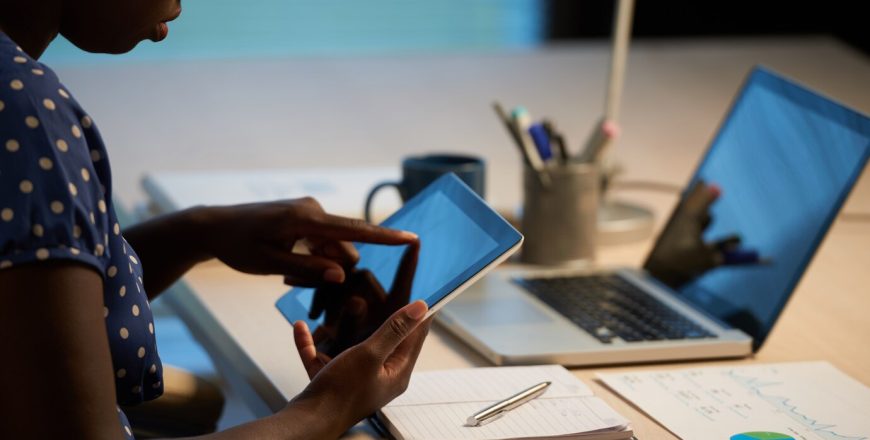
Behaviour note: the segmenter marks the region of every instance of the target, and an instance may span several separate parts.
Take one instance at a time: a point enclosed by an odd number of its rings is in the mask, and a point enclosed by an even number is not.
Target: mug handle
[[[367,197],[365,202],[364,213],[364,218],[367,223],[371,223],[371,209],[372,203],[377,192],[383,188],[393,186],[399,193],[401,197],[402,195],[401,182],[380,182],[373,187],[370,191]]]

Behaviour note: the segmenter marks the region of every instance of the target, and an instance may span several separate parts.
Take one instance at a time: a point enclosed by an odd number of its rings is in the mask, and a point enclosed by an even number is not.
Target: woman
[[[350,241],[416,246],[416,236],[326,214],[315,201],[308,199],[220,208],[196,208],[147,222],[121,233],[112,204],[112,187],[108,157],[95,124],[51,70],[36,60],[59,33],[83,50],[122,54],[146,38],[158,41],[168,36],[168,22],[180,15],[180,0],[0,0],[0,336],[0,438],[131,438],[131,428],[120,406],[158,398],[162,391],[162,368],[155,344],[153,323],[148,302],[196,264],[214,257],[243,273],[284,274],[290,284],[318,286],[343,283],[358,257]],[[318,351],[304,322],[293,326],[299,356],[313,381],[279,413],[206,438],[333,438],[404,391],[428,328],[425,303],[415,302],[396,311],[369,337],[332,358]],[[310,256],[291,253],[293,245],[300,241],[310,246]],[[405,269],[413,273],[415,258],[406,258]]]

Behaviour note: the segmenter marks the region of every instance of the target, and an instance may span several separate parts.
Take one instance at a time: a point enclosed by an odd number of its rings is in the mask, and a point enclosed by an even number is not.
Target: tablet
[[[421,247],[410,297],[411,302],[421,299],[427,303],[430,316],[482,276],[518,250],[523,240],[522,235],[456,176],[452,172],[437,179],[381,224],[385,227],[415,232],[420,238]],[[406,246],[356,244],[360,257],[357,268],[370,270],[388,293]],[[278,300],[276,306],[290,323],[304,319],[312,330],[320,324],[323,318],[309,319],[309,312],[315,288],[294,288]]]

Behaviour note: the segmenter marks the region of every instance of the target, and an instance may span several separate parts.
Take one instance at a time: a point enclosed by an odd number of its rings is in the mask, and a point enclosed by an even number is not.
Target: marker
[[[553,156],[551,146],[551,141],[547,131],[541,123],[531,124],[528,131],[542,160],[545,162],[549,161]]]

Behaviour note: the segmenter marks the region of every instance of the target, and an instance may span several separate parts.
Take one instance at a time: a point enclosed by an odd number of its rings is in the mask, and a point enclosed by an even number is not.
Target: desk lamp
[[[646,208],[609,199],[606,193],[613,173],[604,163],[604,156],[619,133],[618,119],[620,103],[624,80],[627,53],[632,24],[634,0],[619,0],[612,33],[612,54],[603,116],[596,124],[583,149],[573,160],[584,162],[594,162],[599,166],[604,177],[602,184],[601,205],[599,210],[598,231],[598,244],[619,244],[643,239],[651,235],[653,228],[653,213]]]

